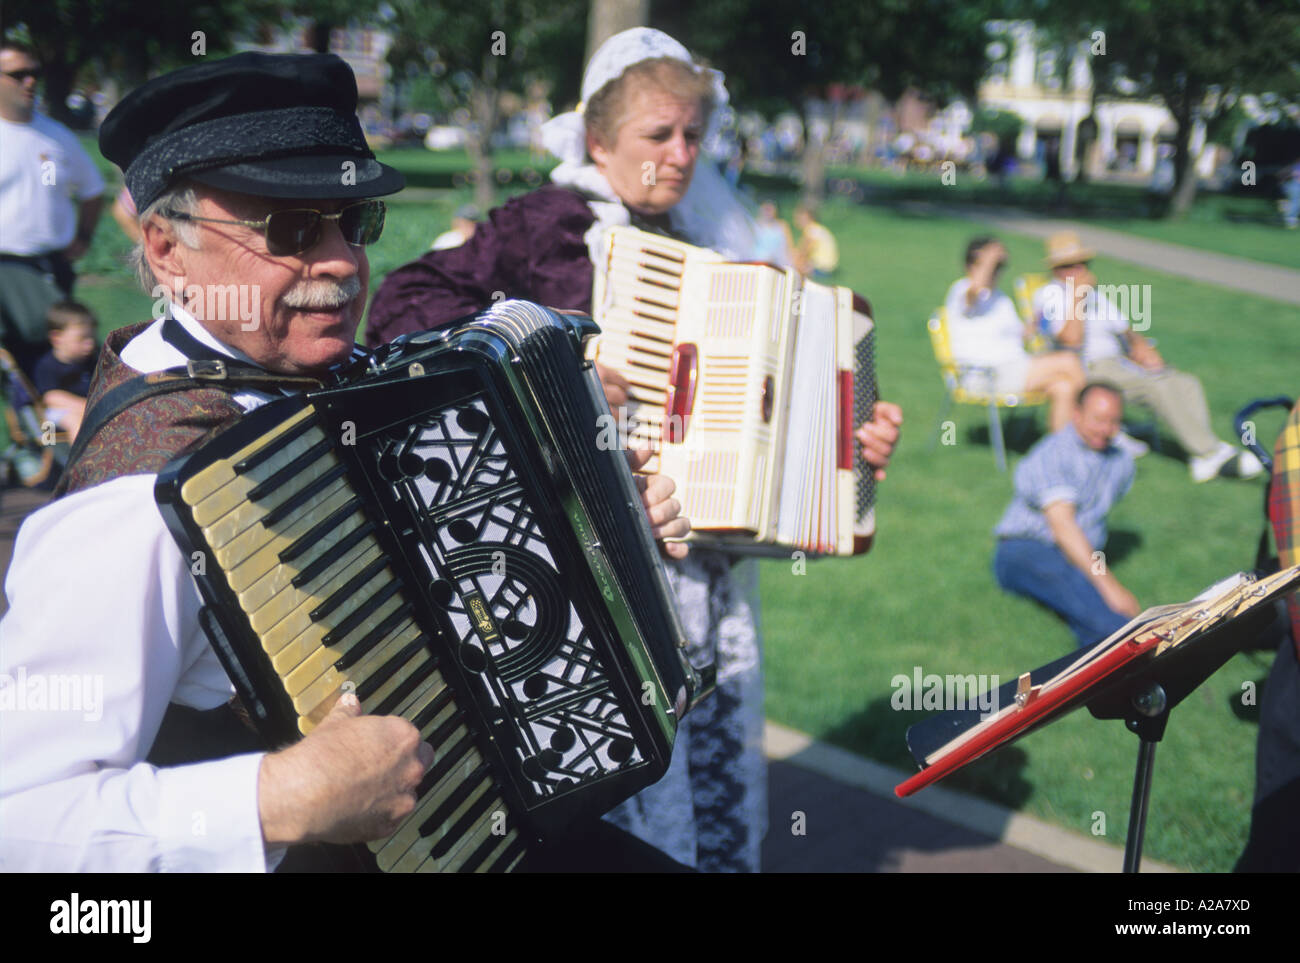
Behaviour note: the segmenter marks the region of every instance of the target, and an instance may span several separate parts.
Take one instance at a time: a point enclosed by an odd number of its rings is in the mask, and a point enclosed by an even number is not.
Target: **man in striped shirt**
[[[1141,611],[1136,599],[1110,571],[1101,550],[1107,539],[1106,519],[1109,511],[1131,486],[1135,472],[1133,458],[1113,444],[1123,417],[1123,401],[1117,387],[1093,381],[1082,389],[1072,422],[1038,442],[1015,470],[1015,496],[994,531],[998,538],[993,567],[998,582],[1005,590],[1032,598],[1064,617],[1082,647],[1104,639]]]

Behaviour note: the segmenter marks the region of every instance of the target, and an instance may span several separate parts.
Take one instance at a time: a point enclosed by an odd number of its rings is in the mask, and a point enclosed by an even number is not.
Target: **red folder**
[[[940,714],[909,729],[908,744],[922,770],[896,787],[896,796],[906,797],[1007,743],[1114,688],[1114,683],[1135,675],[1154,660],[1191,648],[1201,639],[1238,621],[1241,632],[1250,632],[1251,616],[1265,617],[1267,603],[1300,587],[1300,565],[1261,579],[1246,575],[1234,576],[1214,585],[1190,602],[1148,609],[1108,638],[1088,648],[1021,676],[1017,681],[999,689],[995,709],[982,718],[973,712]]]

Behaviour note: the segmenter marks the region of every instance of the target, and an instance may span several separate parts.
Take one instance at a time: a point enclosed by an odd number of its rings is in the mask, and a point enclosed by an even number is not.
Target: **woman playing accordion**
[[[547,147],[561,159],[549,185],[498,207],[464,246],[430,253],[390,274],[372,302],[367,338],[372,345],[451,322],[503,297],[523,298],[553,307],[591,312],[594,258],[606,230],[626,224],[714,250],[732,260],[752,259],[757,248],[754,221],[710,162],[698,165],[699,152],[729,100],[719,72],[696,66],[683,46],[659,31],[639,27],[614,36],[596,52],[584,75],[580,109],[552,119],[542,130]],[[699,548],[668,565],[696,665],[716,664],[718,692],[686,718],[668,775],[607,817],[682,862],[706,871],[757,871],[766,818],[766,773],[763,752],[762,675],[755,561]],[[856,435],[867,461],[881,470],[889,460],[902,418],[897,406],[882,402]],[[628,382],[615,371],[600,369],[611,406],[626,401]]]

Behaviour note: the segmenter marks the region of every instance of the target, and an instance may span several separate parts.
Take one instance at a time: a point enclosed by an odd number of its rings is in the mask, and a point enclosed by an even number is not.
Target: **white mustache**
[[[337,310],[352,301],[361,293],[361,284],[358,277],[354,275],[344,281],[322,280],[303,281],[296,285],[282,297],[281,302],[292,309]]]

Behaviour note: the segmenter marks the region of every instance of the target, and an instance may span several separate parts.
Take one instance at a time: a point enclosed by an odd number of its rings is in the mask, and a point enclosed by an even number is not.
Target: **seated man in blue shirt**
[[[1094,381],[1082,388],[1073,422],[1039,441],[1015,470],[1015,496],[994,531],[999,540],[994,558],[994,575],[1005,590],[1032,598],[1064,617],[1082,647],[1104,639],[1141,611],[1135,597],[1111,574],[1099,552],[1107,538],[1106,519],[1111,507],[1129,490],[1135,474],[1133,458],[1113,444],[1122,420],[1123,404],[1118,388]]]

